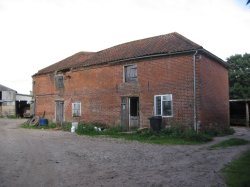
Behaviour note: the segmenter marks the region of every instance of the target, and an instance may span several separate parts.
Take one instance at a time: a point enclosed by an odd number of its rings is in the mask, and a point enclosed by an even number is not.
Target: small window
[[[57,89],[62,88],[64,88],[64,79],[63,75],[56,75],[55,77],[55,81],[56,87]]]
[[[156,116],[160,116],[171,117],[173,116],[173,109],[172,104],[173,106],[172,98],[172,94],[167,94],[165,95],[158,95],[154,96],[154,112]]]
[[[125,82],[136,82],[137,80],[137,65],[126,65],[128,66],[124,66],[124,72]]]
[[[81,116],[81,102],[75,102],[73,103],[72,104],[72,115],[73,117],[77,117]]]
[[[0,100],[2,100],[2,91],[0,91]]]

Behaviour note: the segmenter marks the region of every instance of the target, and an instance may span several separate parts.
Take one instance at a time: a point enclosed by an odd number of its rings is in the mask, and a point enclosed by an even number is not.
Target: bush
[[[193,130],[188,129],[184,129],[181,127],[180,127],[174,126],[176,127],[172,127],[164,129],[158,132],[153,131],[150,129],[147,130],[142,132],[137,132],[138,135],[141,136],[147,137],[151,139],[157,138],[166,139],[180,139],[191,142],[204,142],[211,141],[212,139],[212,137],[203,133],[198,133]]]
[[[78,134],[97,134],[99,133],[95,130],[95,126],[91,124],[79,124],[77,129],[76,132]]]
[[[71,131],[72,123],[68,122],[64,122],[63,124],[62,122],[62,129],[65,131]]]
[[[107,128],[107,126],[103,124],[97,123],[88,123],[84,124],[79,124],[77,129],[76,132],[77,134],[94,135],[115,135],[123,131],[123,130],[120,126]]]
[[[185,140],[192,141],[204,142],[211,141],[212,139],[212,137],[206,134],[201,132],[197,133],[197,132],[191,129],[184,129],[181,127],[176,126],[168,128],[162,130],[160,133],[166,136],[174,138],[181,138]]]
[[[49,129],[50,128],[56,128],[57,127],[56,123],[50,122],[48,124]]]

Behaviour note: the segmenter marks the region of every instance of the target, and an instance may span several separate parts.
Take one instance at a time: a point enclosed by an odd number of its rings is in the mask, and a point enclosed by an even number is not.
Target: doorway
[[[122,97],[121,100],[121,123],[122,127],[128,130],[139,128],[139,97]]]
[[[62,101],[56,101],[56,122],[57,124],[62,126],[62,125],[64,118],[64,102]]]

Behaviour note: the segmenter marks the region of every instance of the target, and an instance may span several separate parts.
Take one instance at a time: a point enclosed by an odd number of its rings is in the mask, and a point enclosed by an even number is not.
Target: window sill
[[[161,116],[163,118],[172,118],[174,116],[167,116],[155,115],[156,116]]]

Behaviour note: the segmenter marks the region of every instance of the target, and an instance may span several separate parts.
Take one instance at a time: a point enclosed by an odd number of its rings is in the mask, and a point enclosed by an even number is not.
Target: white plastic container
[[[75,131],[78,127],[78,122],[72,122],[72,127],[75,127]]]
[[[74,133],[75,131],[75,127],[73,125],[71,128],[71,133]]]

